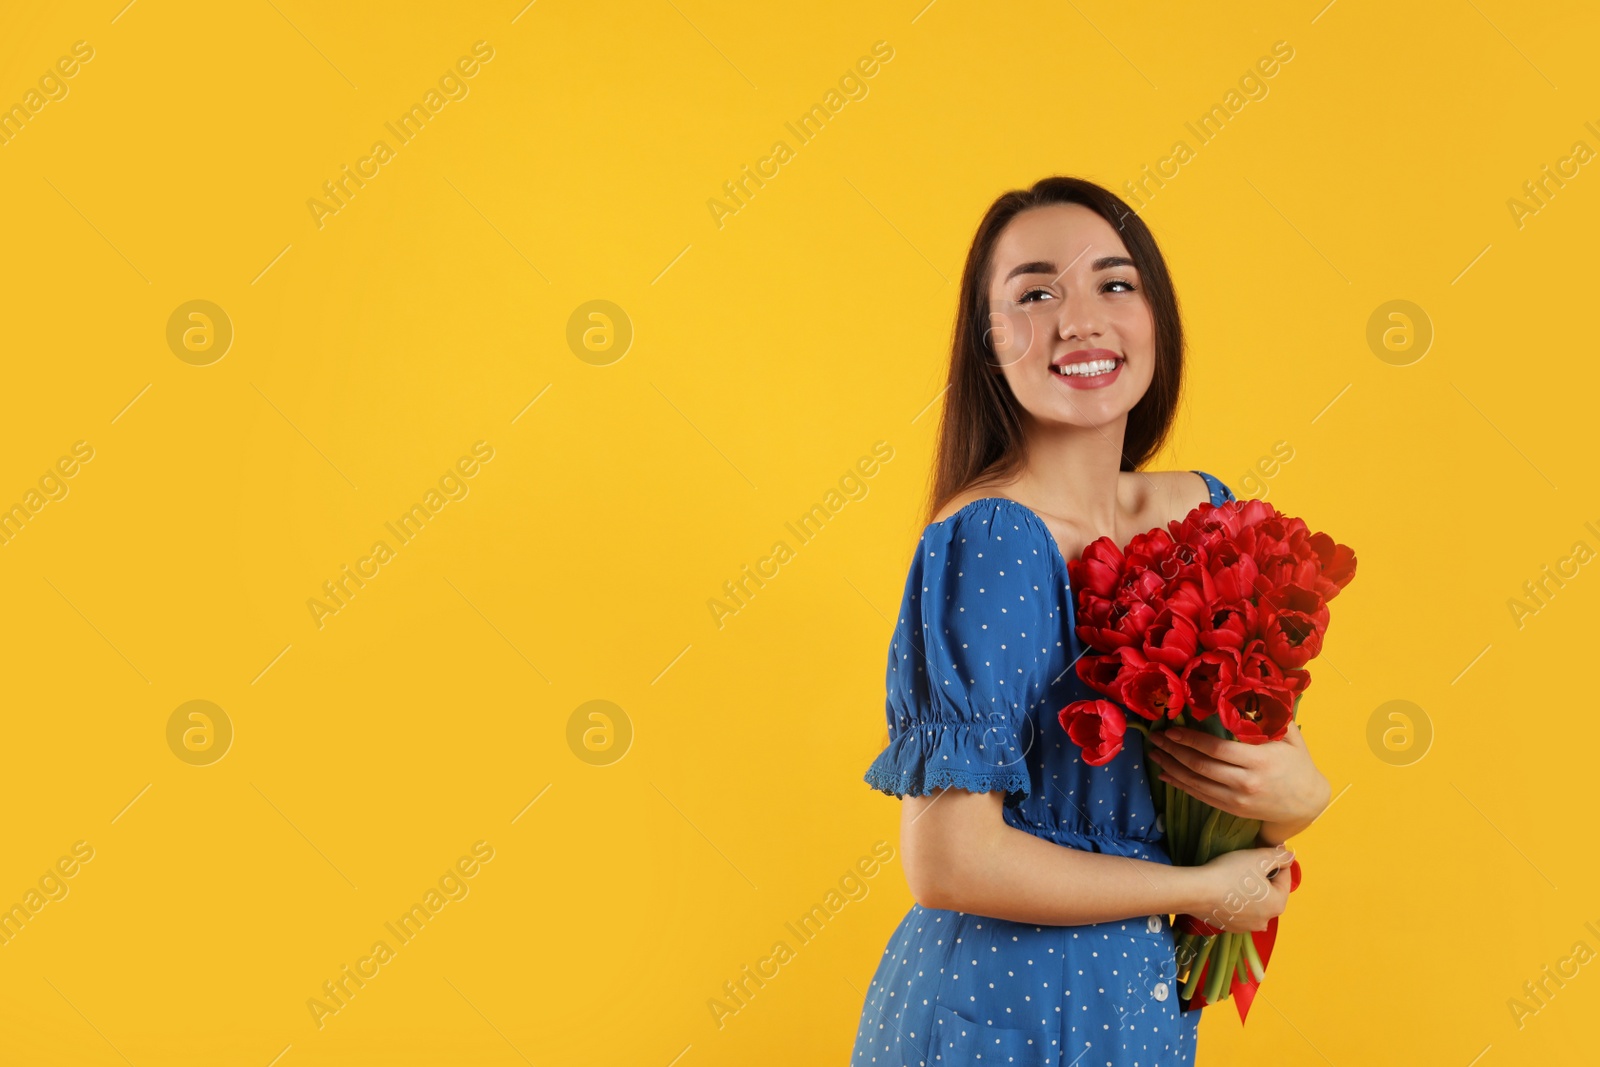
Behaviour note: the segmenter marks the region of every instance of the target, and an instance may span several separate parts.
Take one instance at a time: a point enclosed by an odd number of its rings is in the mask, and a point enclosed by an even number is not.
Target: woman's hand
[[[1290,723],[1284,740],[1254,745],[1218,737],[1190,727],[1151,731],[1145,754],[1162,769],[1160,780],[1172,783],[1203,802],[1241,818],[1260,820],[1263,825],[1258,842],[1275,846],[1311,824],[1329,804],[1331,787],[1313,762],[1297,724]]]
[[[1208,879],[1207,902],[1194,916],[1226,932],[1245,932],[1265,930],[1270,920],[1286,910],[1291,881],[1290,867],[1294,853],[1279,847],[1246,849],[1225,853],[1214,858],[1199,869]]]

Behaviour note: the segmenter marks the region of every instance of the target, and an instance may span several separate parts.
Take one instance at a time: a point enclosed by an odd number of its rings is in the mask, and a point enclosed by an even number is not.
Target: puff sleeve
[[[1210,503],[1215,506],[1219,506],[1225,503],[1236,499],[1235,495],[1224,482],[1208,472],[1197,470],[1191,471],[1200,475],[1205,482],[1210,492]]]
[[[1065,575],[1058,575],[1060,555],[1041,519],[1012,501],[993,499],[976,502],[925,529],[908,576],[888,658],[886,710],[890,740],[868,769],[864,780],[882,792],[900,797],[921,795],[945,786],[976,792],[1005,791],[1005,803],[1013,806],[1032,793],[1030,766],[1039,763],[1034,715],[1048,694],[1053,663],[1064,663],[1063,634]]]

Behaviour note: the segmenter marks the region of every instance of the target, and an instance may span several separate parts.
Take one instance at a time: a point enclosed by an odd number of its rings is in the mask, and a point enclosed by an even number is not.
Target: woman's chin
[[[1059,394],[1033,398],[1024,406],[1032,420],[1037,423],[1054,426],[1065,426],[1083,429],[1108,427],[1124,419],[1133,406],[1120,387],[1110,391],[1094,391],[1063,396]]]

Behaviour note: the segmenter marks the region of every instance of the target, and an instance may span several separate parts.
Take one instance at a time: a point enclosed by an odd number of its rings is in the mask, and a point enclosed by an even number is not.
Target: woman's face
[[[1020,405],[1037,421],[1087,427],[1113,423],[1135,407],[1152,381],[1154,368],[1153,320],[1141,279],[1114,227],[1098,214],[1079,204],[1054,204],[1021,212],[1008,224],[997,241],[989,285],[991,366],[1004,375]]]

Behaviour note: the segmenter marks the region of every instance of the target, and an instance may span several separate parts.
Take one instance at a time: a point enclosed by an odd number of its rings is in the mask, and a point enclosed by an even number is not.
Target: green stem
[[[1208,974],[1205,989],[1206,1004],[1215,1004],[1220,1000],[1222,990],[1225,986],[1223,975],[1232,967],[1229,958],[1231,946],[1226,933],[1217,938],[1221,942],[1213,951],[1213,963]]]
[[[1182,858],[1180,862],[1186,866],[1193,866],[1195,862],[1195,841],[1197,833],[1195,822],[1195,800],[1175,784],[1173,788],[1177,797],[1182,820]]]
[[[1175,950],[1175,958],[1184,969],[1185,977],[1200,962],[1199,957],[1203,936],[1195,933],[1184,933],[1179,936]]]
[[[1246,935],[1244,945],[1244,953],[1255,981],[1260,982],[1264,977],[1264,967],[1252,937]]]
[[[1176,787],[1169,783],[1166,787],[1168,791],[1169,805],[1175,816],[1174,839],[1173,843],[1175,847],[1171,854],[1174,863],[1178,865],[1187,865],[1188,845],[1187,807],[1186,799]]]
[[[1199,866],[1209,861],[1213,855],[1213,843],[1217,836],[1219,823],[1226,815],[1219,809],[1206,806],[1207,814],[1198,838],[1192,865]]]
[[[1212,954],[1218,938],[1213,936],[1203,938],[1199,950],[1198,955],[1181,990],[1181,997],[1185,1000],[1192,1000],[1197,986],[1202,969],[1208,959]]]
[[[1164,797],[1166,828],[1169,855],[1174,866],[1185,866],[1184,849],[1185,840],[1182,801],[1171,783],[1162,783],[1161,787]]]
[[[1229,960],[1230,965],[1223,993],[1225,998],[1231,995],[1231,987],[1238,964],[1243,955],[1242,942],[1248,935],[1240,933],[1234,933],[1229,936],[1232,942]]]

